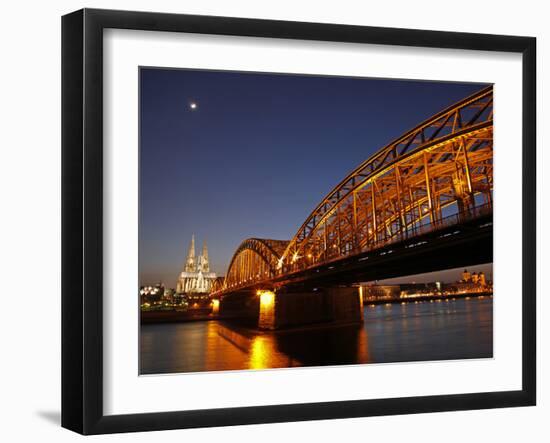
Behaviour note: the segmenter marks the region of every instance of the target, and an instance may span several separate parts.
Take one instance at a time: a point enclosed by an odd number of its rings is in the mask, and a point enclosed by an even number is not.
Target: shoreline
[[[157,311],[140,311],[140,324],[156,324],[160,323],[189,322],[204,321],[217,320],[221,317],[205,313],[191,313],[187,311],[167,310],[161,310]]]
[[[364,300],[364,306],[371,305],[389,304],[404,303],[409,303],[442,300],[451,300],[471,298],[493,297],[493,291],[483,291],[485,292],[465,293],[456,294],[440,295],[429,295],[405,298],[395,298],[379,300]]]
[[[208,313],[195,313],[187,311],[167,310],[161,310],[157,311],[140,311],[140,324],[184,323],[201,321],[224,320],[229,320],[229,319]],[[442,295],[436,296],[430,295],[406,298],[396,298],[380,300],[365,300],[362,307],[367,307],[388,304],[403,304],[433,301],[452,300],[474,298],[493,297],[493,291],[487,291],[485,292]]]

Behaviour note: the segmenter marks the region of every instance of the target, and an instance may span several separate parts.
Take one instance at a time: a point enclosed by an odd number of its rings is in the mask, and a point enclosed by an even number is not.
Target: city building
[[[462,279],[459,283],[470,283],[474,285],[486,286],[487,284],[486,278],[483,272],[475,273],[477,272],[475,272],[471,274],[470,273],[466,268],[462,274]]]
[[[216,274],[210,271],[208,252],[206,242],[204,242],[201,255],[197,258],[195,252],[195,239],[193,235],[184,267],[178,278],[176,288],[176,293],[185,295],[191,299],[202,299],[207,297],[211,290],[213,284],[216,279]]]
[[[363,298],[365,302],[395,301],[402,299],[438,295],[441,291],[441,282],[434,282],[432,283],[408,283],[389,285],[368,284],[364,286],[362,285]]]
[[[170,303],[174,303],[175,299],[175,290],[171,288],[165,288],[163,298],[165,302]]]
[[[446,283],[439,281],[424,283],[405,283],[389,285],[367,284],[361,284],[361,291],[364,302],[369,302],[373,303],[397,301],[405,299],[452,296],[462,294],[479,294],[492,293],[492,282],[487,280],[483,272],[475,272],[471,273],[466,269],[462,274],[462,279],[453,283]]]
[[[487,286],[486,278],[483,272],[480,272],[478,281],[481,286]]]
[[[161,304],[165,289],[161,282],[153,286],[144,286],[140,287],[140,303],[142,306],[149,307],[153,305]]]
[[[375,285],[371,284],[363,286],[364,301],[369,301],[392,300],[398,298],[400,294],[401,290],[401,285]]]
[[[465,293],[463,292],[482,292],[488,290],[492,290],[492,284],[487,282],[485,274],[482,272],[475,273],[477,272],[470,273],[466,268],[462,274],[462,279],[459,281],[448,286],[451,292]]]

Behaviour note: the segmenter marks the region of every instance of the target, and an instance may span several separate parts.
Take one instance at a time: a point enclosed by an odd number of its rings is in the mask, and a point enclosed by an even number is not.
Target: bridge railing
[[[423,235],[474,220],[483,216],[492,214],[493,209],[491,203],[475,206],[471,206],[460,212],[428,222],[414,224],[409,226],[387,238],[379,238],[376,242],[372,242],[362,247],[351,248],[345,253],[337,253],[331,257],[310,263],[303,261],[298,262],[292,265],[286,266],[281,269],[279,275],[288,274],[317,267],[325,264],[329,264],[348,257],[375,250],[394,244],[413,239]]]
[[[333,211],[354,192],[382,171],[387,169],[416,153],[420,153],[424,149],[445,143],[454,143],[456,138],[463,137],[492,127],[493,109],[493,87],[489,86],[443,110],[426,120],[377,151],[349,174],[329,193],[309,215],[290,242],[287,251],[299,250],[301,244],[315,232],[318,226],[323,224]]]
[[[399,242],[432,232],[473,220],[492,213],[492,204],[485,204],[483,205],[471,207],[464,211],[434,220],[433,221],[409,228],[402,233],[398,233],[390,239],[388,243],[395,243]],[[377,245],[378,248],[381,245]]]
[[[380,249],[387,246],[416,238],[426,234],[435,232],[470,221],[492,214],[493,210],[492,204],[485,204],[467,208],[463,211],[419,225],[409,226],[409,227],[387,239],[381,239],[375,243],[362,248],[353,249],[347,254],[341,254],[335,257],[304,266],[302,263],[297,263],[291,267],[283,267],[277,275],[266,278],[244,283],[235,287],[221,289],[213,294],[219,296],[228,291],[235,291],[252,287],[264,283],[268,284],[274,278],[332,263],[342,259],[363,253]]]

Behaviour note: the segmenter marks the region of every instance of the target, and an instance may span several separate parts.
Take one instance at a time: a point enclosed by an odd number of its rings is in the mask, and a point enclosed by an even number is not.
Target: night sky
[[[191,236],[195,233],[197,254],[206,238],[213,271],[223,276],[234,251],[243,239],[250,237],[290,239],[319,201],[355,167],[384,145],[440,110],[483,88],[486,84],[382,80],[372,79],[140,68],[140,198],[139,242],[140,284],[150,284],[160,281],[173,288],[186,256]],[[445,273],[444,279],[458,279],[458,273]]]

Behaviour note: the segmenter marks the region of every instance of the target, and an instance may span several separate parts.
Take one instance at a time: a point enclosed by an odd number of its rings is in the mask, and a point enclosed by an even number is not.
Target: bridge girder
[[[488,87],[431,117],[378,151],[354,170],[327,195],[311,213],[290,241],[247,239],[239,246],[230,263],[223,291],[241,287],[249,287],[277,276],[306,269],[367,251],[400,240],[411,238],[445,225],[492,212],[493,168],[493,89]]]
[[[277,266],[289,241],[266,239],[250,238],[243,241],[236,250],[229,265],[223,288],[226,289],[233,289],[248,285],[253,282],[264,280],[271,278],[276,274]]]
[[[364,162],[331,191],[312,212],[291,240],[283,256],[279,271],[283,273],[305,268],[352,254],[392,241],[395,236],[413,235],[425,224],[436,225],[451,213],[464,212],[480,204],[476,195],[483,195],[483,205],[492,205],[493,149],[493,103],[492,86],[459,102],[422,123],[387,145]]]

